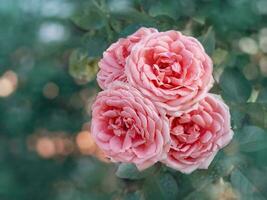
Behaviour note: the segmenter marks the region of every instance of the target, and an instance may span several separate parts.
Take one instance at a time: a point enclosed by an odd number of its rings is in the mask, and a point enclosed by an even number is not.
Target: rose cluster
[[[103,57],[99,63],[100,70],[97,76],[98,83],[103,90],[98,95],[92,107],[92,121],[91,132],[97,144],[113,162],[134,163],[139,170],[147,169],[158,161],[184,173],[190,173],[197,169],[207,169],[218,151],[229,143],[233,135],[231,128],[229,109],[221,99],[216,95],[208,93],[213,83],[212,71],[213,65],[211,60],[198,40],[192,37],[186,36],[179,32],[172,30],[164,32],[160,32],[153,28],[146,28],[142,27],[127,38],[122,38],[112,45],[103,53]]]

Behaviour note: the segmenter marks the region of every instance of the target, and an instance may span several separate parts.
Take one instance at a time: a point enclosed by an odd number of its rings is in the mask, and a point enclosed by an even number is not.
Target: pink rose
[[[166,165],[185,173],[190,173],[198,168],[201,169],[207,169],[213,159],[218,151],[229,143],[233,136],[233,132],[231,129],[229,108],[225,105],[223,101],[216,96],[209,93],[199,104],[198,109],[182,115],[179,117],[170,117],[170,130],[172,142],[171,148],[165,161]]]
[[[208,91],[212,86],[213,81],[212,74],[212,70],[213,68],[211,60],[200,43],[194,38],[182,35],[180,32],[174,31],[169,31],[165,32],[157,32],[149,35],[134,46],[131,53],[127,59],[125,68],[128,82],[142,92],[141,93],[151,99],[156,105],[165,109],[168,114],[178,116],[184,112],[194,108],[197,102],[204,98]]]
[[[154,32],[157,32],[157,30],[152,28],[146,28],[142,27],[134,33],[126,38],[122,38],[117,41],[117,42],[112,44],[103,54],[103,58],[100,60],[99,64],[100,70],[97,75],[97,80],[99,85],[102,89],[106,89],[110,83],[117,80],[126,82],[127,79],[125,73],[125,69],[126,59],[129,55],[133,46],[146,36]]]
[[[115,162],[133,163],[141,170],[146,168],[152,165],[161,159],[166,158],[170,145],[170,141],[169,126],[167,117],[160,115],[157,109],[149,99],[143,97],[139,91],[122,82],[116,82],[107,89],[99,93],[95,102],[92,107],[92,124],[91,131],[97,144],[105,153],[109,157]]]

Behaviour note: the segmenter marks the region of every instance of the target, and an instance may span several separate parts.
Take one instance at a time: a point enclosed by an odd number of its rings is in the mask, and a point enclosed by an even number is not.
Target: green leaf
[[[171,29],[175,29],[174,24],[177,24],[175,20],[174,19],[170,17],[165,15],[160,15],[162,16],[158,16],[154,17],[156,20],[157,25],[155,26],[157,27],[159,31],[167,31]]]
[[[133,164],[121,163],[123,164],[120,164],[116,172],[116,176],[123,179],[137,180],[142,179],[154,173],[156,169],[156,166],[153,166],[148,169],[147,169],[143,171],[139,171],[135,165]]]
[[[228,52],[226,50],[218,48],[218,49],[215,50],[212,55],[212,59],[215,66],[216,65],[218,66],[225,62],[228,55]]]
[[[123,10],[115,11],[111,12],[111,16],[112,18],[117,20],[122,21],[122,20],[130,22],[129,24],[135,23],[142,24],[148,24],[149,26],[153,26],[155,21],[152,17],[145,13],[139,11],[134,8],[127,8]]]
[[[71,17],[71,19],[74,23],[74,24],[83,29],[88,30],[94,29],[98,29],[102,28],[105,24],[105,17],[100,9],[93,4],[94,3],[89,3],[89,4],[85,6]]]
[[[237,128],[237,126],[241,126],[244,122],[249,121],[249,123],[257,126],[263,128],[267,128],[267,104],[263,103],[250,103],[252,102],[246,103],[235,103],[231,102],[231,114],[232,122],[233,120],[235,126],[233,127]]]
[[[103,35],[96,33],[98,34],[92,35],[88,34],[84,36],[83,40],[83,44],[84,48],[88,49],[88,55],[91,57],[101,57],[103,53],[106,49],[108,45],[108,43],[106,39],[104,33]]]
[[[98,70],[98,59],[90,58],[87,53],[80,49],[75,49],[70,56],[69,61],[69,73],[70,73],[72,77],[81,81],[87,82],[92,80],[95,79],[96,74]]]
[[[193,17],[193,20],[200,24],[200,25],[204,25],[206,20],[206,17],[203,15],[197,15]]]
[[[143,5],[150,15],[154,17],[161,16],[168,16],[175,20],[182,16],[190,16],[190,17],[194,15],[196,8],[194,0],[156,0],[158,1],[150,0],[141,0],[141,1]]]
[[[159,16],[165,15],[170,17],[174,19],[178,19],[181,13],[177,12],[177,8],[179,7],[179,2],[177,1],[169,1],[167,4],[165,0],[163,1],[159,1],[152,4],[151,5],[148,12],[149,12],[150,15],[154,17]]]
[[[173,200],[177,199],[178,193],[178,186],[176,182],[176,181],[171,174],[167,173],[162,173],[156,176],[147,178],[144,184],[144,188],[143,189],[146,199],[153,199],[157,200],[164,199]]]
[[[119,37],[126,37],[132,34],[136,31],[141,27],[143,26],[140,24],[132,24],[126,27],[121,31],[119,35],[121,36]]]
[[[208,53],[206,54],[212,55],[213,51],[214,53],[215,47],[215,35],[214,31],[212,27],[210,27],[206,33],[202,36],[198,38],[200,42],[201,42],[204,47],[206,52]]]
[[[237,138],[240,151],[245,152],[253,152],[265,149],[267,148],[267,135],[266,131],[258,127],[254,126],[244,126],[242,130],[238,132]]]
[[[231,174],[231,182],[234,188],[236,188],[241,196],[241,199],[244,200],[263,200],[265,199],[259,191],[257,187],[238,169],[234,169],[232,173]]]
[[[233,125],[233,129],[234,128],[242,127],[243,122],[246,115],[244,112],[240,112],[240,110],[235,106],[231,106],[230,110],[231,116],[231,120]]]
[[[222,152],[224,151],[219,151],[215,158],[207,170],[197,170],[193,172],[190,176],[184,175],[182,177],[178,177],[181,179],[183,177],[189,180],[189,183],[185,183],[186,185],[190,185],[193,187],[183,195],[183,199],[186,200],[193,200],[198,199],[202,200],[211,199],[210,196],[210,192],[212,185],[214,188],[214,183],[218,181],[221,177],[228,176],[232,170],[232,166],[239,162],[239,157],[237,156],[231,156],[227,155],[227,156]],[[184,188],[188,188],[191,186],[184,186],[180,188],[182,189]]]
[[[239,70],[230,68],[226,68],[228,69],[225,69],[222,75],[221,75],[219,83],[222,90],[222,95],[224,99],[228,101],[239,102],[246,102],[248,98],[249,98],[251,94],[252,88],[250,83]]]
[[[142,193],[140,191],[136,191],[134,192],[130,192],[126,193],[124,197],[123,196],[123,200],[143,200],[144,199]]]
[[[257,102],[262,103],[267,103],[267,88],[262,88],[259,93],[257,98]]]
[[[178,186],[175,180],[171,174],[165,173],[167,174],[161,175],[159,179],[159,183],[161,187],[164,192],[164,197],[167,199],[176,199],[176,198],[178,194]]]

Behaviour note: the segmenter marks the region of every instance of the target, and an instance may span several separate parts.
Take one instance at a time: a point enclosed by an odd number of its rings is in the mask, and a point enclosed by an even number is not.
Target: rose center
[[[160,87],[164,89],[170,89],[179,87],[182,84],[184,71],[183,69],[181,59],[182,61],[182,56],[172,52],[159,52],[161,53],[153,52],[149,52],[147,58],[147,63],[151,66],[151,70],[154,75],[151,81],[153,82],[155,86]]]
[[[114,118],[110,118],[108,122],[108,129],[113,130],[114,134],[118,136],[124,136],[128,133],[132,134],[131,133],[131,129],[132,131],[134,128],[134,120],[132,118],[120,116],[118,116]]]
[[[184,145],[188,144],[192,144],[198,141],[200,137],[204,134],[205,130],[200,126],[192,121],[189,115],[185,115],[178,118],[176,118],[172,121],[171,128],[171,136],[176,140],[178,140],[181,145],[184,144]]]

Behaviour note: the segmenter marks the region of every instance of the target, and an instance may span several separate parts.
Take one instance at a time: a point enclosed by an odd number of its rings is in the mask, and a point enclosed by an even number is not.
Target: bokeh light
[[[62,24],[58,23],[51,22],[48,22],[41,24],[39,31],[39,38],[41,42],[46,43],[62,41],[66,40],[69,36],[69,33],[67,29]]]
[[[43,94],[46,98],[51,99],[53,99],[57,97],[59,93],[59,89],[58,85],[52,82],[50,82],[46,84],[43,89]]]
[[[44,158],[50,158],[54,156],[55,156],[56,152],[56,147],[53,140],[51,138],[47,137],[41,137],[37,139],[36,146],[36,150],[39,155]]]
[[[259,40],[259,46],[261,50],[265,53],[267,53],[267,35],[264,35],[260,37]]]
[[[27,146],[29,150],[35,152],[42,158],[46,159],[64,157],[73,155],[77,155],[77,153],[84,156],[92,156],[103,162],[110,162],[108,158],[105,155],[98,147],[95,143],[89,130],[87,129],[90,127],[90,123],[85,123],[82,128],[82,130],[75,135],[75,137],[69,134],[62,132],[51,132],[47,130],[43,129],[38,130],[34,133],[29,136],[27,140]]]
[[[1,78],[0,76],[0,97],[7,97],[13,93],[16,89],[18,80],[17,76],[15,72],[8,70],[10,71],[5,72]]]
[[[54,0],[47,0],[45,4],[42,6],[41,10],[41,14],[45,17],[55,17],[66,18],[70,16],[73,12],[73,5],[67,2],[65,2]]]
[[[89,155],[93,154],[96,150],[96,145],[89,131],[82,131],[78,133],[76,137],[76,143],[79,149],[82,154]]]
[[[260,58],[259,63],[260,68],[262,75],[267,76],[267,56],[264,56]]]
[[[259,13],[260,14],[267,14],[267,1],[265,0],[260,0],[256,1],[256,6]]]
[[[256,54],[258,51],[258,46],[255,40],[251,38],[247,37],[244,37],[239,40],[239,44],[240,50],[248,54]]]

